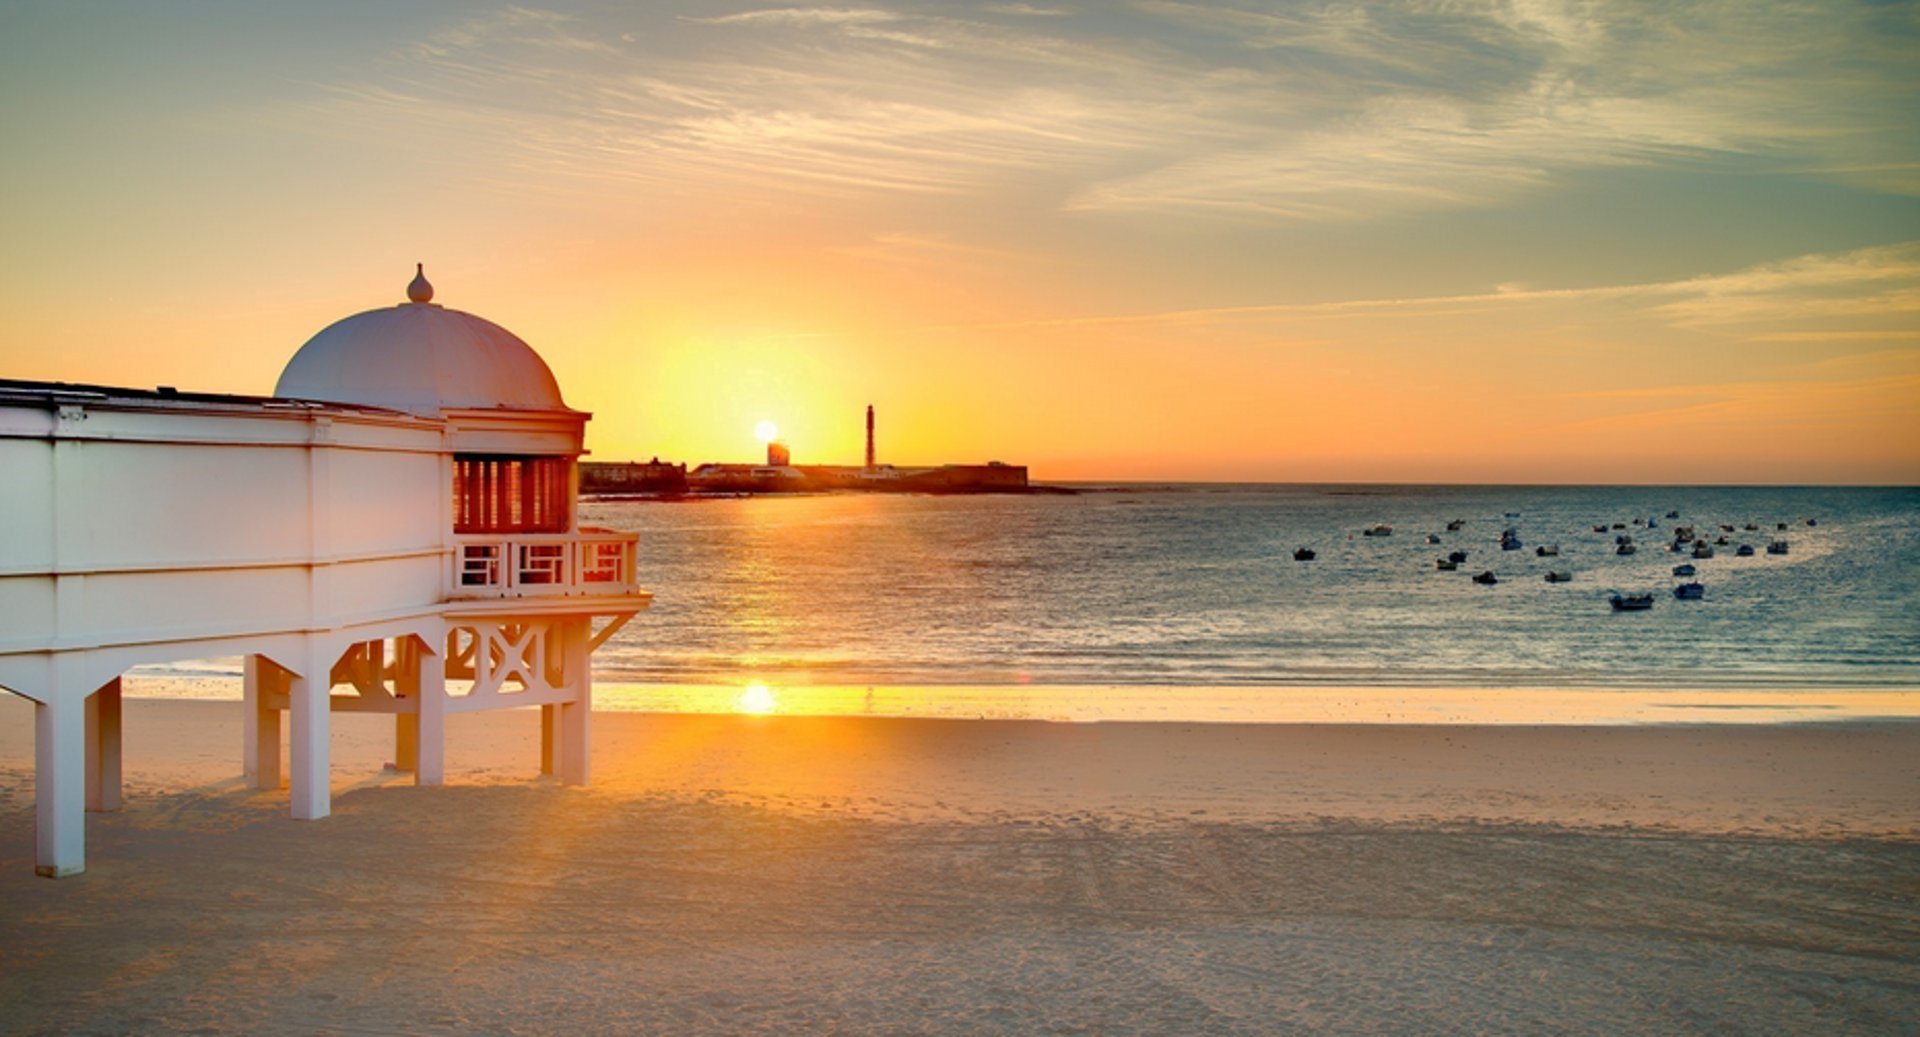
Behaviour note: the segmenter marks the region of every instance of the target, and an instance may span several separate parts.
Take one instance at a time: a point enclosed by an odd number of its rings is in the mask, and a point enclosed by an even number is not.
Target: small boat
[[[1789,547],[1788,542],[1782,539],[1776,539],[1769,544],[1767,548],[1767,553],[1771,555],[1786,555],[1789,551]]]
[[[1515,529],[1510,527],[1503,531],[1500,537],[1499,544],[1502,550],[1517,550],[1523,546]]]
[[[1458,562],[1450,558],[1441,558],[1436,560],[1436,569],[1440,571],[1454,571],[1458,569]]]
[[[1665,514],[1667,519],[1677,519],[1680,513],[1676,510],[1671,510]]]
[[[1674,597],[1680,600],[1698,600],[1704,597],[1704,585],[1698,581],[1684,583],[1676,586],[1673,591]]]
[[[1683,564],[1673,567],[1672,574],[1677,577],[1691,577],[1696,575],[1697,570],[1695,566],[1690,564]]]
[[[1612,524],[1611,528],[1615,530],[1621,530],[1626,528],[1625,523],[1616,522]]]
[[[1787,523],[1783,522],[1776,522],[1776,531],[1784,531],[1788,528]]]
[[[1536,557],[1542,557],[1557,556],[1560,552],[1557,544],[1550,545],[1541,545],[1536,548]]]
[[[1314,560],[1316,557],[1316,552],[1310,548],[1301,547],[1293,551],[1293,558],[1297,561],[1303,561]]]
[[[1629,541],[1618,544],[1616,548],[1616,555],[1625,556],[1634,554],[1637,550],[1636,546]]]
[[[1617,591],[1610,593],[1610,601],[1612,608],[1616,611],[1640,611],[1652,609],[1654,601],[1654,594],[1650,592],[1638,594],[1622,594]]]
[[[1723,535],[1716,538],[1714,542],[1715,546],[1728,546],[1729,542],[1728,538]]]
[[[1751,522],[1744,524],[1743,529],[1747,531],[1756,531],[1760,528],[1757,524]]]
[[[1392,526],[1388,524],[1380,523],[1363,530],[1363,536],[1372,537],[1392,536]]]
[[[1734,532],[1734,527],[1730,524],[1720,524],[1719,528],[1724,532]]]
[[[1702,559],[1715,557],[1713,547],[1704,540],[1694,542],[1693,557],[1697,559]]]
[[[1817,526],[1818,523],[1816,519],[1812,518],[1805,519],[1805,524],[1810,527]]]
[[[1474,583],[1484,585],[1494,585],[1499,582],[1495,574],[1490,571],[1484,571],[1472,577]]]
[[[1678,526],[1674,528],[1674,535],[1677,542],[1685,543],[1695,540],[1695,532],[1692,526]]]
[[[1569,582],[1572,578],[1572,574],[1567,571],[1554,570],[1550,571],[1545,574],[1545,581],[1551,583]]]
[[[1434,534],[1428,534],[1425,538],[1426,544],[1435,545],[1441,543],[1440,538]]]
[[[1625,545],[1634,543],[1631,535],[1623,534],[1615,536],[1615,543],[1618,545]]]
[[[1608,531],[1608,527],[1604,524],[1596,524],[1592,526],[1593,532],[1600,533],[1604,533]]]
[[[1755,552],[1754,548],[1748,544],[1740,544],[1735,552],[1737,557],[1750,557],[1754,556]]]
[[[1462,550],[1456,550],[1448,554],[1448,560],[1457,564],[1462,563],[1467,560],[1468,555],[1466,551]]]
[[[1446,525],[1447,531],[1458,531],[1462,529],[1464,524],[1464,519],[1455,519],[1450,521]]]

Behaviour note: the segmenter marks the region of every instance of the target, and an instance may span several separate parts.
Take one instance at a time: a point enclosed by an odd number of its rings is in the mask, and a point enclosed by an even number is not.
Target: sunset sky
[[[749,460],[759,421],[776,422],[799,463],[858,463],[866,404],[877,407],[883,461],[1023,461],[1038,479],[1624,482],[1920,482],[1920,4],[1850,3],[950,4],[569,4],[7,3],[0,4],[0,376],[266,394],[298,345],[341,315],[398,302],[419,260],[446,305],[484,315],[525,337],[552,365],[570,404],[595,413],[588,440],[598,459]]]

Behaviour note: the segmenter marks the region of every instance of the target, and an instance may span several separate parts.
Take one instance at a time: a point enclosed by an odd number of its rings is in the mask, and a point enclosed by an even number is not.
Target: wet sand
[[[539,778],[533,714],[454,717],[447,788],[419,789],[390,771],[390,720],[335,716],[335,816],[308,824],[285,819],[286,794],[240,788],[236,703],[128,701],[125,810],[90,817],[88,874],[56,882],[32,876],[31,706],[7,699],[0,718],[0,1032],[657,1033],[1908,1032],[1920,1012],[1920,723],[1610,727],[1148,724],[600,714],[595,720],[595,786],[576,790]]]

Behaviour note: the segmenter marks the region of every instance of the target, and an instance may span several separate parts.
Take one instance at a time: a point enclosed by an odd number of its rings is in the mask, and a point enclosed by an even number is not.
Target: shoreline
[[[891,717],[1107,723],[1130,722],[1286,724],[1290,723],[1623,726],[1681,724],[1774,724],[1920,721],[1920,690],[1906,688],[1713,686],[1680,688],[1539,686],[1483,687],[1345,685],[1070,685],[974,684],[928,685],[874,684],[787,685],[746,674],[735,684],[652,684],[599,679],[594,690],[595,713],[718,715],[766,711],[746,708],[740,698],[749,686],[768,687],[772,713],[783,716]],[[127,697],[160,701],[241,701],[240,677],[135,674],[124,679]]]
[[[803,816],[994,821],[1075,814],[1136,823],[1196,818],[1266,824],[1516,824],[1582,830],[1920,841],[1920,722],[1864,719],[1840,722],[1599,725],[1143,722],[1059,723],[1042,720],[598,712],[594,716],[592,786],[567,791],[538,776],[538,712],[530,709],[449,717],[447,785],[546,788],[559,795],[713,797]],[[286,792],[239,792],[241,712],[237,702],[127,700],[125,770],[130,800],[189,792],[228,798],[261,820],[284,814]],[[393,770],[394,726],[387,716],[336,712],[331,726],[334,795],[384,787],[403,797],[413,793],[411,776]],[[12,696],[0,711],[0,802],[31,808],[33,773],[32,706]],[[31,857],[31,825],[10,836],[11,852]]]

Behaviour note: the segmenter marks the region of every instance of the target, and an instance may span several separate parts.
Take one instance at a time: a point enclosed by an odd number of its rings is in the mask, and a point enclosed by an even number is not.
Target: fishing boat
[[[1712,546],[1706,540],[1697,540],[1693,550],[1693,557],[1697,559],[1714,558],[1714,551]]]
[[[1704,585],[1698,581],[1684,583],[1674,587],[1673,592],[1675,598],[1681,600],[1698,600],[1704,597]]]
[[[1450,521],[1446,525],[1447,531],[1460,531],[1463,527],[1464,523],[1464,519],[1455,519]]]
[[[1616,548],[1616,554],[1620,556],[1632,555],[1637,552],[1637,547],[1630,540],[1618,544]]]
[[[1654,594],[1650,592],[1637,594],[1625,594],[1615,591],[1610,594],[1610,601],[1612,608],[1616,611],[1640,611],[1652,609],[1654,601]]]
[[[1428,534],[1425,538],[1425,542],[1430,545],[1436,545],[1441,543],[1440,538],[1434,534]]]
[[[1303,547],[1293,550],[1293,558],[1297,561],[1303,561],[1314,560],[1316,557],[1316,552],[1308,548]]]
[[[1570,582],[1572,578],[1572,574],[1568,571],[1554,570],[1545,573],[1545,582],[1554,583]]]
[[[1783,539],[1776,539],[1769,544],[1767,548],[1767,553],[1771,555],[1786,555],[1789,551],[1789,546],[1787,541]]]
[[[1483,585],[1494,585],[1498,583],[1497,577],[1492,571],[1488,570],[1476,575],[1472,578],[1473,582]]]
[[[1363,530],[1363,536],[1372,537],[1382,537],[1392,535],[1392,526],[1384,523],[1380,523]]]
[[[1695,575],[1697,571],[1696,567],[1691,564],[1682,564],[1672,568],[1672,574],[1677,577],[1691,577]]]
[[[1557,544],[1549,544],[1536,547],[1536,557],[1544,557],[1557,556],[1560,552]]]
[[[1436,569],[1440,571],[1454,571],[1458,569],[1459,563],[1449,558],[1441,558],[1436,560]]]
[[[1735,552],[1737,557],[1754,557],[1755,551],[1751,544],[1740,544]]]
[[[1465,562],[1468,556],[1466,550],[1456,550],[1449,553],[1447,560],[1457,564]]]
[[[1517,550],[1523,546],[1520,540],[1516,529],[1510,527],[1503,531],[1500,537],[1499,544],[1502,550]]]

